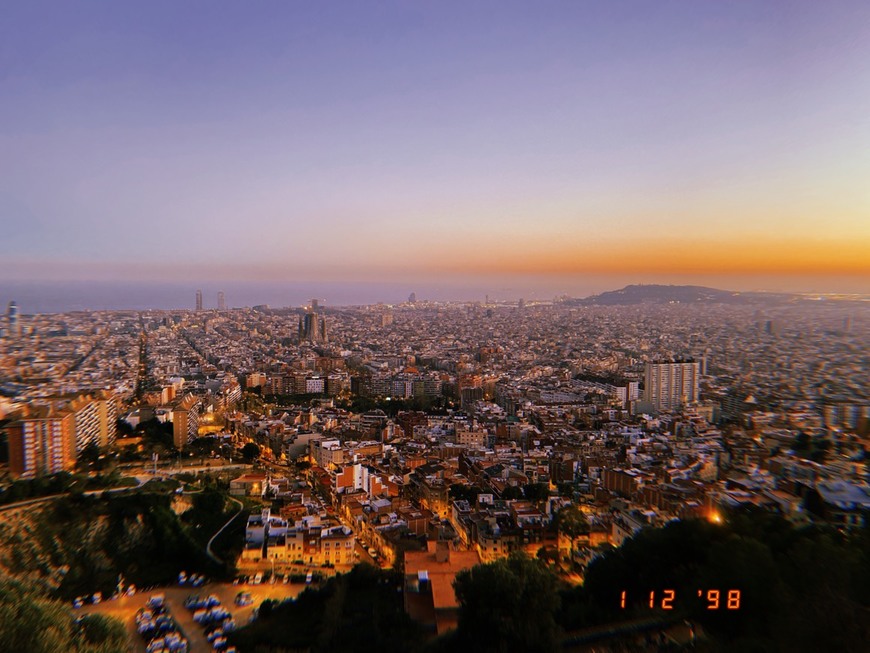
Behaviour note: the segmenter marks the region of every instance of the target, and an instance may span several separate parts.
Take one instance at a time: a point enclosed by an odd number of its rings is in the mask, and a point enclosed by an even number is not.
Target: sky
[[[521,288],[527,294],[608,290],[632,282],[701,283],[726,288],[870,292],[870,2],[649,2],[501,2],[7,2],[0,13],[0,282],[229,283],[391,283],[398,287]]]

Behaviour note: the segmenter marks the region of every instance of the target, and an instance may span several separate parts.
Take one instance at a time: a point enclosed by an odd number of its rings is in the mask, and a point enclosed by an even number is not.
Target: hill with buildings
[[[618,290],[605,292],[582,299],[569,300],[569,302],[578,305],[602,305],[609,306],[616,305],[678,303],[750,304],[777,303],[793,299],[794,295],[782,293],[750,292],[740,292],[723,290],[700,286],[678,285],[637,284],[627,286]]]

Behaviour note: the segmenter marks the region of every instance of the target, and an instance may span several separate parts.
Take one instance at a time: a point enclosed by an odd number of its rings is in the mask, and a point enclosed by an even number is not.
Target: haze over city
[[[325,7],[296,3],[264,3],[251,7],[228,3],[66,4],[34,2],[7,7],[0,33],[0,222],[0,300],[18,298],[25,310],[126,307],[112,297],[127,294],[129,307],[185,307],[197,286],[239,284],[230,304],[295,303],[314,291],[279,291],[282,284],[318,283],[332,303],[400,302],[410,292],[439,299],[583,296],[633,283],[693,283],[731,289],[867,292],[870,272],[870,120],[865,109],[870,101],[870,9],[864,2],[676,3],[438,3],[335,3]],[[47,301],[44,288],[58,281],[69,282],[62,302]]]

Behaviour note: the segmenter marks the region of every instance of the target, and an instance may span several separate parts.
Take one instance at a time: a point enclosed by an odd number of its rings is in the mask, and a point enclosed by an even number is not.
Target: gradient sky
[[[640,281],[721,279],[720,287],[750,287],[780,277],[782,287],[831,278],[831,289],[870,290],[870,2],[770,2],[506,2],[29,2],[4,3],[0,20],[0,279],[226,280],[345,279],[412,279],[624,277]]]

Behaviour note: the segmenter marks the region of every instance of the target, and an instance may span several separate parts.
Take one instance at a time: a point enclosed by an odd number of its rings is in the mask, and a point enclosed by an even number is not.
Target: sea
[[[21,314],[55,313],[91,310],[181,310],[195,308],[197,289],[203,292],[203,309],[217,308],[218,292],[224,292],[227,309],[267,305],[273,308],[305,306],[314,298],[323,306],[330,307],[401,303],[408,301],[412,293],[419,302],[431,301],[488,302],[548,301],[561,297],[584,297],[638,283],[653,283],[701,285],[725,290],[787,292],[815,292],[870,293],[868,276],[842,277],[825,277],[691,276],[668,277],[641,275],[591,274],[587,275],[553,276],[536,275],[503,277],[474,275],[421,279],[409,279],[398,275],[393,279],[374,281],[360,279],[336,280],[238,281],[195,280],[158,281],[96,280],[38,281],[0,278],[0,311],[4,312],[9,301],[16,301]]]
[[[548,289],[526,285],[485,284],[465,283],[452,279],[448,282],[411,283],[403,281],[373,282],[366,281],[326,282],[311,281],[297,282],[149,282],[115,281],[0,281],[0,306],[4,311],[9,301],[16,301],[22,314],[57,313],[76,311],[123,310],[170,310],[195,308],[197,289],[203,292],[203,309],[218,308],[218,292],[224,292],[227,309],[267,305],[273,308],[302,306],[317,298],[321,306],[339,306],[383,304],[396,304],[408,301],[413,292],[417,301],[487,301],[496,302],[551,299],[569,289]],[[569,290],[575,292],[584,290],[575,284]]]

